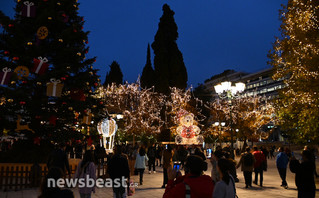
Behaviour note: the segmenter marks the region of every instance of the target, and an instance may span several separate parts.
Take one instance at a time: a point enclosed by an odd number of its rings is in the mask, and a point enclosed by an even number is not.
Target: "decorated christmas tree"
[[[93,96],[95,89],[100,83],[96,71],[92,66],[96,58],[87,58],[88,49],[88,32],[83,31],[84,19],[78,15],[78,5],[77,0],[66,0],[62,1],[54,0],[37,0],[29,1],[17,0],[14,19],[10,19],[1,13],[0,18],[2,29],[0,40],[0,94],[1,98],[0,133],[18,134],[22,133],[31,134],[35,137],[46,138],[57,141],[66,141],[73,138],[82,138],[82,134],[89,135],[97,121],[103,116],[101,112],[103,103]]]

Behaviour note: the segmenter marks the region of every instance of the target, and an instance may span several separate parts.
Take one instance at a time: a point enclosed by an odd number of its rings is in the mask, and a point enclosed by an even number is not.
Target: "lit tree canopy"
[[[125,132],[137,135],[146,134],[150,134],[159,133],[161,128],[163,124],[160,114],[162,107],[164,104],[164,96],[155,92],[151,89],[145,89],[141,88],[139,84],[131,84],[117,85],[114,83],[104,88],[99,88],[96,96],[103,99],[106,109],[110,113],[122,113],[124,116],[125,128]]]
[[[289,0],[288,5],[283,7],[281,21],[282,21],[281,30],[281,38],[277,39],[270,54],[271,62],[275,69],[274,79],[285,79],[286,87],[280,92],[280,96],[276,102],[276,108],[281,122],[282,128],[288,131],[293,138],[292,139],[303,141],[310,140],[318,142],[319,138],[318,132],[319,128],[319,100],[318,96],[319,88],[319,35],[319,24],[318,20],[319,12],[319,1],[297,0]]]
[[[275,119],[274,114],[274,109],[272,105],[266,98],[259,96],[253,96],[255,97],[238,98],[232,100],[232,105],[229,105],[229,100],[217,100],[211,103],[210,102],[211,116],[208,122],[212,125],[206,130],[216,132],[216,128],[213,124],[216,122],[227,122],[224,129],[229,132],[231,126],[235,134],[235,129],[239,129],[237,137],[244,140],[248,139],[252,139],[267,138],[268,134],[260,130],[263,125],[267,124]]]

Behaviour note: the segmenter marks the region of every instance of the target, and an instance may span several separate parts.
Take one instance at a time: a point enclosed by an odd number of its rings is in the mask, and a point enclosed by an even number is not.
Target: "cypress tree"
[[[105,83],[104,81],[104,86],[107,86],[109,84],[116,83],[117,85],[122,84],[123,84],[123,74],[120,68],[120,65],[115,61],[113,61],[111,65],[108,67],[110,67],[110,71],[106,74]]]
[[[174,13],[167,4],[164,4],[162,9],[163,13],[158,26],[158,30],[155,36],[154,42],[151,45],[155,55],[154,60],[154,64],[156,79],[156,83],[155,85],[156,91],[166,94],[169,94],[170,90],[169,87],[176,87],[184,90],[187,86],[187,71],[184,63],[182,54],[178,48],[176,41],[178,37],[177,26],[174,19]]]
[[[155,81],[154,78],[155,76],[154,71],[152,67],[151,60],[150,50],[150,46],[148,43],[147,54],[147,58],[145,66],[144,66],[141,78],[141,84],[142,88],[150,88],[155,85]]]

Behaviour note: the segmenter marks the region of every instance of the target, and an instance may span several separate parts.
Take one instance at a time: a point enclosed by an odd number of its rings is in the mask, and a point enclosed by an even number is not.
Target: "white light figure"
[[[179,120],[179,125],[176,130],[177,134],[175,139],[175,143],[178,144],[186,145],[195,144],[202,144],[204,141],[204,139],[202,135],[200,135],[200,129],[198,126],[194,125],[195,121],[194,120],[194,116],[193,114],[186,111],[186,110],[183,109],[179,111],[177,116]]]
[[[114,119],[110,119],[106,118],[104,119],[98,123],[97,127],[98,133],[102,135],[103,139],[104,147],[108,152],[112,152],[113,147],[114,143],[115,135],[118,128],[118,127],[115,120]],[[108,146],[107,147],[107,143],[108,141]],[[108,139],[110,140],[107,141],[107,139]]]

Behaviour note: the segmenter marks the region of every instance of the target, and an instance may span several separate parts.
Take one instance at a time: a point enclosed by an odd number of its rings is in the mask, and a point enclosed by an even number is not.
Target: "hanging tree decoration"
[[[22,78],[25,78],[29,76],[29,69],[25,66],[19,66],[17,67],[16,67],[14,71],[17,75],[17,77],[20,81]]]
[[[33,2],[26,1],[22,3],[25,5],[23,5],[22,10],[22,16],[26,17],[30,17],[34,18],[36,15],[36,8]]]
[[[42,57],[40,56],[36,59],[35,57],[33,61],[34,63],[34,65],[32,69],[32,72],[40,75],[44,74],[44,73],[47,69],[49,65],[47,62],[48,62],[48,59],[46,57]]]
[[[47,96],[57,97],[61,97],[62,91],[64,85],[61,82],[61,80],[53,78],[52,79],[51,77],[50,82],[47,83]]]
[[[0,85],[7,85],[9,82],[12,74],[11,69],[12,68],[4,67],[2,70],[2,72],[0,72]]]
[[[38,27],[37,34],[38,39],[42,40],[46,38],[47,37],[49,32],[47,27],[43,26],[42,25],[39,29]]]

